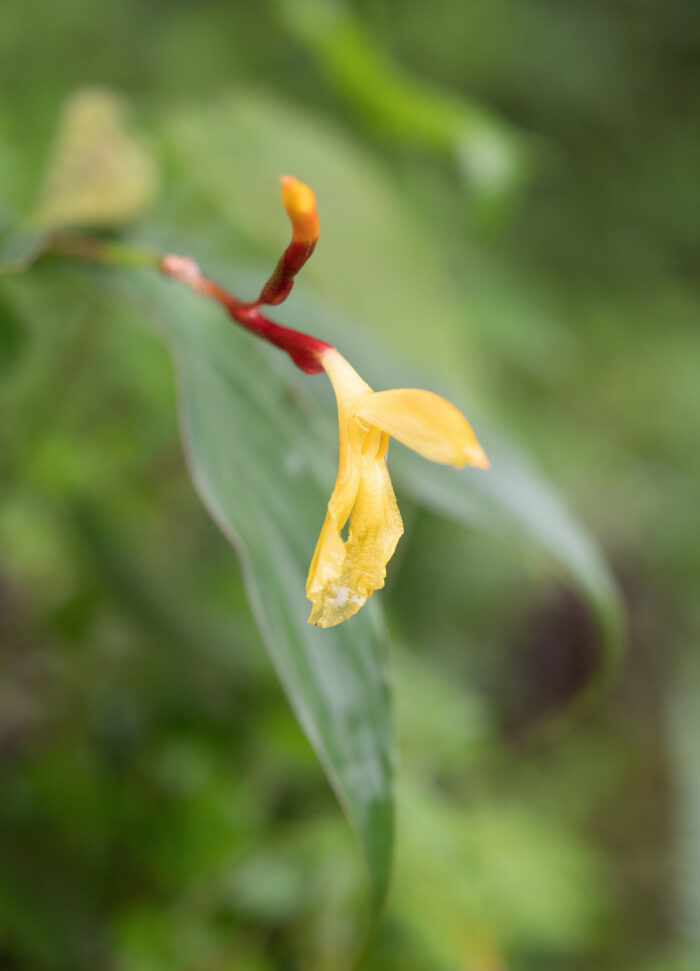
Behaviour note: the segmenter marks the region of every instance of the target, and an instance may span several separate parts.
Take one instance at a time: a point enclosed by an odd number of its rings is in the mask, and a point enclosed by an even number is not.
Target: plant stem
[[[57,234],[49,239],[41,252],[41,257],[54,256],[74,256],[117,266],[138,266],[155,269],[159,268],[161,255],[153,251],[119,242],[92,237],[69,234]]]
[[[196,292],[217,301],[236,323],[287,353],[299,368],[309,374],[319,373],[324,369],[319,358],[329,345],[315,337],[280,325],[263,315],[258,309],[261,301],[243,302],[226,289],[202,274],[198,265],[188,257],[171,254],[163,255],[132,245],[96,237],[61,233],[49,238],[37,258],[56,256],[82,258],[114,266],[130,266],[151,269],[187,285]],[[287,292],[292,286],[288,280]]]

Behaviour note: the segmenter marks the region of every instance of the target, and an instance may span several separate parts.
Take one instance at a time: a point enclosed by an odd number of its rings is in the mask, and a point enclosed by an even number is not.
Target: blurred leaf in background
[[[108,90],[82,89],[70,98],[66,104],[52,151],[50,165],[31,221],[44,229],[71,226],[110,226],[133,223],[154,202],[157,186],[156,168],[151,158],[126,131],[124,120],[126,106],[120,98]]]
[[[516,201],[532,162],[533,147],[525,136],[503,118],[472,99],[459,97],[401,69],[391,59],[347,6],[328,0],[279,1],[279,10],[293,37],[314,54],[324,75],[355,111],[359,112],[383,139],[428,149],[453,158],[465,180],[468,192],[473,227],[493,231],[504,218]]]
[[[378,969],[610,968],[614,971],[686,971],[699,963],[692,916],[698,881],[693,845],[697,672],[700,467],[691,418],[700,406],[696,348],[698,31],[691,4],[626,3],[437,1],[430,8],[384,0],[329,6],[119,3],[97,11],[88,0],[68,0],[57,8],[31,1],[0,8],[0,216],[4,233],[31,213],[63,97],[86,85],[115,88],[134,100],[129,132],[159,163],[161,191],[150,198],[129,244],[188,252],[245,296],[261,283],[287,232],[271,189],[280,171],[293,171],[316,188],[323,222],[320,247],[279,318],[335,340],[378,388],[404,383],[414,368],[428,372],[427,385],[475,408],[473,419],[510,432],[492,493],[463,488],[469,476],[423,476],[397,445],[390,456],[407,531],[381,600],[392,636],[399,741],[397,870],[394,891],[367,964]],[[0,701],[0,962],[16,968],[343,968],[358,939],[363,888],[352,847],[309,745],[285,705],[262,650],[231,550],[201,509],[186,476],[175,419],[175,387],[161,340],[147,323],[151,298],[134,300],[116,274],[48,260],[24,277],[0,280],[0,654],[3,674]],[[583,723],[531,741],[544,715],[565,711],[597,667],[598,635],[589,615],[556,579],[573,574],[615,637],[615,594],[591,541],[529,469],[538,465],[603,544],[625,589],[632,647],[621,678]],[[232,345],[265,360],[293,415],[303,415],[332,474],[333,402],[321,379],[299,379],[280,361],[228,330]],[[468,117],[492,133],[510,167],[496,189],[468,177],[468,220],[453,162]],[[19,240],[15,263],[32,258],[32,244]],[[497,543],[472,530],[478,523],[498,529]]]

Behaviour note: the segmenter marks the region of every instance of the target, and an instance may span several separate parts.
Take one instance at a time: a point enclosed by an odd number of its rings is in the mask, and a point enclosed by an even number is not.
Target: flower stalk
[[[243,328],[287,353],[300,369],[308,374],[327,373],[337,400],[339,436],[338,473],[309,571],[305,594],[312,604],[309,622],[321,627],[331,627],[352,617],[373,593],[384,585],[387,565],[402,534],[403,525],[387,468],[386,453],[392,437],[431,461],[459,467],[469,465],[486,470],[490,463],[466,419],[453,405],[435,393],[415,388],[374,392],[332,345],[311,335],[278,324],[263,313],[260,307],[279,305],[289,296],[296,276],[314,251],[320,230],[313,191],[291,176],[282,176],[282,200],[292,225],[292,238],[255,301],[244,301],[204,274],[192,258],[171,253],[162,256],[94,238],[72,236],[54,237],[43,251],[44,255],[74,255],[107,262],[151,267],[216,302]]]
[[[313,252],[319,235],[319,223],[314,194],[308,186],[291,176],[286,175],[281,178],[282,200],[292,225],[292,240],[283,253],[270,277],[264,285],[257,300],[250,302],[242,301],[220,285],[202,274],[197,264],[189,258],[169,253],[160,260],[159,268],[164,274],[187,284],[197,292],[217,301],[239,325],[289,354],[294,363],[305,373],[316,374],[324,370],[320,357],[331,345],[308,334],[280,325],[259,311],[261,305],[277,305],[283,302],[290,293],[296,276]]]
[[[194,260],[174,254],[167,254],[160,260],[159,268],[163,274],[186,284],[200,294],[215,300],[223,307],[234,321],[257,336],[285,351],[302,371],[309,374],[316,374],[324,371],[320,355],[332,346],[313,336],[278,324],[259,311],[257,301],[250,303],[240,300],[219,284],[202,274]]]

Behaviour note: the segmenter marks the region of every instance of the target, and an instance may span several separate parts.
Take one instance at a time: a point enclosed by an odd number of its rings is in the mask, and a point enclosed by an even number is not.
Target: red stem
[[[279,325],[258,311],[260,300],[253,302],[243,302],[217,283],[203,275],[194,260],[174,254],[168,254],[160,261],[160,270],[166,275],[186,283],[199,293],[215,300],[226,309],[233,320],[252,333],[286,352],[300,369],[309,374],[321,373],[323,369],[320,359],[321,354],[332,345],[305,333]],[[280,261],[279,267],[283,262],[292,244]],[[287,293],[293,282],[289,279]],[[277,276],[277,269],[269,282]]]
[[[292,240],[279,260],[272,274],[262,289],[257,304],[278,305],[286,299],[292,288],[295,276],[313,253],[316,242],[304,243]]]

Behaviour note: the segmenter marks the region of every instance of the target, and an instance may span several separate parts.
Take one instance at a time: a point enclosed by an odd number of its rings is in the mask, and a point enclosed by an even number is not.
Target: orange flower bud
[[[307,185],[290,175],[283,175],[281,179],[282,187],[282,200],[293,227],[293,241],[308,246],[315,244],[319,235],[319,220],[316,208],[316,202],[314,193]]]

